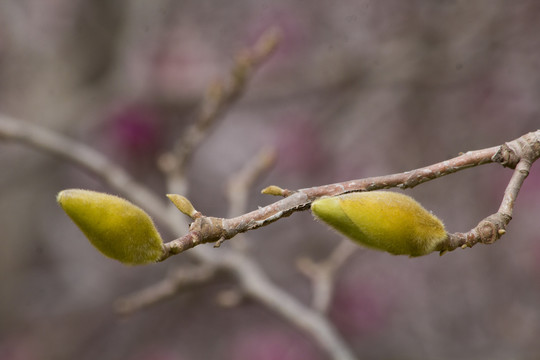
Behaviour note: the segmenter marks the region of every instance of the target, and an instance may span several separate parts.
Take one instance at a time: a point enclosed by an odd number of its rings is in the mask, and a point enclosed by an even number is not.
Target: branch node
[[[540,157],[540,142],[538,138],[540,131],[528,133],[519,138],[507,143],[504,143],[492,158],[493,161],[499,163],[505,167],[515,169],[518,163],[525,160],[531,163]]]
[[[521,157],[509,146],[509,143],[504,143],[499,149],[496,153],[491,159],[494,162],[500,163],[503,167],[507,167],[513,169],[515,168]]]
[[[498,238],[498,231],[497,226],[493,222],[484,220],[480,223],[478,228],[481,240],[482,243],[487,244],[491,244],[495,242]]]
[[[198,236],[199,243],[203,243],[214,242],[218,241],[223,238],[227,240],[231,236],[227,236],[226,232],[223,227],[223,219],[219,218],[202,216],[202,217],[195,219],[193,223],[191,223],[189,231],[192,233],[197,234]]]
[[[497,213],[492,215],[491,215],[481,221],[477,227],[479,236],[480,237],[479,241],[484,244],[491,244],[498,240],[502,235],[506,233],[505,227],[510,221],[512,217],[509,215],[502,213]]]

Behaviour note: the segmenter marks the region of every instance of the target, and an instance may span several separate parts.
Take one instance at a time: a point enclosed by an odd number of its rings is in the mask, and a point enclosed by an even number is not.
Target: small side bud
[[[126,264],[137,265],[150,263],[158,261],[163,252],[163,242],[149,215],[145,211],[126,200],[116,196],[98,192],[77,189],[63,190],[57,196],[57,202],[96,248],[104,255]]]
[[[285,190],[277,186],[273,185],[272,185],[265,188],[261,191],[261,195],[262,194],[277,196],[287,196]]]
[[[191,202],[185,197],[177,194],[168,194],[166,195],[173,204],[183,213],[193,219],[197,219],[195,218],[201,217],[201,213],[196,210],[193,206]]]

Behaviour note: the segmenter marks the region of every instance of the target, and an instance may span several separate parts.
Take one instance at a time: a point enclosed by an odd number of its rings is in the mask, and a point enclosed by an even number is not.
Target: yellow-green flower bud
[[[315,216],[346,236],[365,246],[385,251],[397,255],[422,256],[435,251],[447,236],[443,223],[435,216],[425,209],[411,197],[399,193],[383,191],[373,191],[371,192],[357,192],[331,197],[323,197],[314,201],[311,205],[311,210]]]
[[[123,263],[135,265],[156,262],[160,257],[163,251],[163,242],[149,215],[138,207],[126,200],[112,195],[92,191],[75,189],[61,191],[57,197],[58,203],[97,249],[105,255]]]

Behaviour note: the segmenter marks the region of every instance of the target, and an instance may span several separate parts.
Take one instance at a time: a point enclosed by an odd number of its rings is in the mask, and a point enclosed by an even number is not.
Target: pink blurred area
[[[231,345],[230,354],[224,355],[223,359],[246,360],[254,359],[265,360],[300,360],[305,359],[318,360],[322,358],[313,346],[300,337],[295,334],[291,334],[286,330],[280,330],[276,329],[272,330],[261,328],[246,330],[243,334],[239,334],[235,340]]]
[[[99,150],[165,199],[166,187],[156,161],[193,122],[209,84],[225,79],[237,53],[254,42],[268,28],[276,26],[282,30],[282,45],[250,81],[246,92],[209,134],[188,163],[189,196],[198,210],[213,216],[226,216],[228,209],[225,192],[227,181],[263,147],[273,147],[278,154],[275,166],[250,192],[248,211],[276,200],[258,192],[270,184],[292,189],[410,170],[456,156],[460,152],[495,146],[537,129],[540,124],[540,3],[533,0],[498,2],[486,0],[456,1],[387,0],[303,1],[124,1],[0,1],[0,113],[51,128]],[[117,298],[160,281],[173,267],[192,263],[188,255],[143,268],[125,267],[97,253],[54,202],[60,189],[77,187],[111,192],[94,176],[59,159],[0,138],[0,356],[1,360],[68,359],[188,360],[193,359],[328,359],[320,347],[300,330],[252,299],[231,308],[221,308],[215,300],[223,289],[236,286],[234,279],[220,278],[203,287],[187,291],[127,319],[116,317],[111,308]],[[515,213],[504,237],[494,245],[411,259],[362,249],[338,272],[328,317],[361,359],[535,359],[540,352],[540,248],[539,244],[540,182],[539,164],[534,165],[515,205]],[[324,260],[341,239],[305,211],[246,235],[250,253],[275,283],[308,305],[311,300],[310,282],[294,266],[301,255]],[[406,190],[441,218],[450,232],[465,232],[497,209],[512,170],[486,164]],[[163,233],[167,241],[180,235]]]

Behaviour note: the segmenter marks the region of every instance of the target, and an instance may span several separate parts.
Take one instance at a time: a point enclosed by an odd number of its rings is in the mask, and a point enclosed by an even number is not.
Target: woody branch
[[[412,188],[422,183],[472,167],[490,163],[498,163],[506,167],[515,168],[515,172],[506,191],[499,212],[486,218],[474,229],[466,233],[451,234],[439,250],[443,253],[464,246],[469,247],[479,242],[487,244],[492,243],[505,233],[504,227],[510,222],[514,200],[533,162],[540,157],[540,129],[500,146],[468,152],[454,158],[425,167],[401,173],[348,181],[292,191],[273,186],[265,192],[286,197],[284,199],[240,216],[228,219],[203,216],[197,217],[191,225],[187,234],[166,244],[162,260],[200,244],[229,239],[240,233],[256,229],[288,216],[295,212],[308,209],[312,201],[322,196],[333,196],[356,191],[368,191],[391,188]]]

